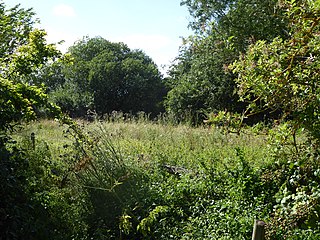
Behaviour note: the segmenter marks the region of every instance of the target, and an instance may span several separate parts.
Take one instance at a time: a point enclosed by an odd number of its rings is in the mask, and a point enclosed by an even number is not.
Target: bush
[[[14,141],[2,145],[1,152],[2,159],[1,174],[1,195],[6,197],[1,199],[1,211],[4,217],[1,221],[1,238],[6,239],[70,239],[75,237],[78,239],[86,239],[86,224],[84,220],[85,213],[90,206],[86,206],[85,198],[85,192],[75,185],[62,186],[61,182],[63,178],[63,174],[66,170],[67,166],[52,158],[48,145],[44,142],[37,142],[34,150],[28,137],[21,146]]]

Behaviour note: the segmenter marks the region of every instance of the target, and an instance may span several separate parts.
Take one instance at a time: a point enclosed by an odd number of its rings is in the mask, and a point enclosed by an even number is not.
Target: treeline
[[[222,1],[206,1],[190,0],[180,2],[183,6],[188,8],[192,19],[189,26],[195,33],[185,39],[179,53],[174,62],[170,67],[167,77],[163,77],[154,62],[141,50],[132,50],[124,43],[113,43],[100,37],[90,38],[85,37],[69,48],[68,52],[57,59],[43,65],[26,79],[28,84],[45,85],[45,90],[51,101],[57,104],[65,112],[74,117],[85,117],[88,112],[95,112],[100,116],[116,111],[135,114],[142,111],[155,116],[161,112],[165,112],[173,116],[176,122],[190,121],[195,125],[211,118],[221,111],[238,114],[244,114],[245,121],[250,122],[264,121],[279,117],[285,110],[280,107],[275,110],[267,108],[254,114],[248,112],[252,101],[256,102],[254,93],[250,98],[243,99],[237,80],[239,75],[231,66],[253,46],[260,41],[270,43],[277,38],[284,41],[292,38],[293,28],[293,15],[300,15],[293,7],[305,4],[300,0],[292,6],[285,1],[271,0],[266,1],[254,0]]]
[[[194,30],[194,35],[186,38],[175,61],[170,68],[167,78],[163,78],[154,62],[142,50],[131,50],[123,43],[113,43],[100,37],[90,39],[85,37],[69,48],[68,52],[57,61],[51,62],[43,66],[32,78],[31,83],[44,84],[51,100],[60,106],[62,110],[74,117],[84,117],[88,110],[97,112],[100,116],[113,111],[129,112],[134,114],[140,111],[150,113],[154,116],[161,112],[168,112],[178,121],[190,120],[194,123],[198,123],[207,118],[210,113],[220,111],[237,112],[241,113],[247,108],[247,103],[239,102],[235,80],[238,76],[229,69],[229,65],[239,58],[239,54],[243,54],[250,45],[259,40],[271,42],[276,36],[286,40],[289,36],[288,18],[285,14],[285,9],[274,0],[262,1],[190,1],[181,1],[181,4],[187,6],[193,19],[189,27]]]
[[[283,71],[292,67],[288,56],[281,55],[278,51],[293,51],[307,40],[318,39],[317,2],[296,1],[292,3],[288,1],[269,0],[265,1],[258,0],[217,1],[181,0],[181,5],[188,7],[192,20],[188,26],[194,30],[194,35],[185,38],[178,55],[169,70],[167,76],[163,77],[153,60],[141,50],[132,50],[124,43],[114,43],[100,37],[91,38],[85,37],[69,48],[67,53],[63,55],[55,50],[55,45],[48,45],[51,51],[56,51],[53,56],[46,47],[45,43],[37,44],[33,31],[39,31],[38,35],[44,38],[45,32],[34,29],[34,13],[30,10],[24,10],[18,7],[1,21],[11,23],[11,29],[3,29],[5,37],[1,44],[2,71],[2,77],[9,77],[17,82],[42,89],[49,99],[72,117],[85,117],[88,112],[95,112],[99,116],[116,111],[133,114],[145,112],[153,117],[164,112],[172,115],[177,123],[187,121],[197,124],[207,120],[207,122],[216,122],[213,118],[221,113],[240,115],[247,122],[267,121],[269,119],[280,118],[285,114],[288,119],[293,115],[281,104],[282,95],[271,108],[269,100],[260,95],[264,89],[243,88],[250,84],[250,76],[243,78],[250,71],[250,67],[260,64],[259,56],[264,54],[254,48],[262,43],[271,47],[275,41],[291,42],[300,41],[300,45],[285,44],[277,50],[278,56],[268,52],[265,57],[271,59],[278,57],[273,63],[272,70]],[[298,71],[302,74],[306,68],[316,71],[315,57],[317,53],[317,43],[313,42],[312,49],[301,53],[292,63],[304,63]],[[10,61],[14,63],[20,72],[16,76],[8,75]],[[24,54],[34,51],[31,55],[37,59],[27,56],[16,61],[13,57],[18,57],[17,50],[21,47]],[[268,81],[256,86],[269,87]],[[287,80],[296,82],[288,72]],[[22,46],[29,42],[34,45],[27,48]],[[310,29],[303,29],[303,25],[311,24]],[[31,60],[37,61],[37,66],[32,66]],[[247,65],[240,70],[240,62]],[[2,3],[3,13],[5,17],[5,7]],[[298,9],[301,4],[306,10]],[[41,45],[44,49],[35,49]],[[283,62],[280,57],[287,57]],[[255,73],[258,80],[260,73]],[[23,11],[29,14],[22,16]],[[301,33],[301,39],[296,35]],[[250,59],[253,65],[249,66]]]

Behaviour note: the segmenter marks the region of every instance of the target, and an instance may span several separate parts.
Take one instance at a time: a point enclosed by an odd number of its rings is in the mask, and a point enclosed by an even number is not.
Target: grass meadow
[[[79,120],[78,124],[90,141],[77,138],[69,128],[51,120],[43,120],[26,125],[13,138],[29,153],[29,166],[33,176],[28,179],[31,194],[46,210],[54,230],[50,239],[64,239],[250,239],[254,220],[261,219],[267,223],[267,239],[317,239],[319,232],[310,228],[296,228],[302,222],[306,222],[315,229],[319,229],[316,219],[318,215],[312,215],[309,211],[317,211],[316,204],[310,203],[318,200],[319,187],[312,192],[299,190],[302,180],[290,185],[293,176],[304,174],[303,170],[289,162],[287,157],[279,158],[279,147],[269,143],[269,130],[256,127],[244,129],[239,135],[224,129],[206,126],[192,127],[184,124],[176,125],[150,121],[143,119],[124,120],[119,118],[110,120],[89,122]],[[35,145],[32,144],[31,133],[35,133]],[[284,151],[291,152],[291,148],[282,146]],[[299,200],[297,193],[305,193]]]

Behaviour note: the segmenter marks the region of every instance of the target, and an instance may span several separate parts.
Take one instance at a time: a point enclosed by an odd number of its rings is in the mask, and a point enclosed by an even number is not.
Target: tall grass
[[[37,159],[41,159],[41,155],[49,155],[50,164],[45,167],[50,170],[55,164],[61,173],[55,177],[60,181],[67,180],[62,188],[69,190],[63,195],[61,207],[55,209],[61,210],[70,224],[73,218],[68,215],[67,207],[70,202],[66,199],[71,192],[77,200],[82,199],[80,204],[72,204],[78,223],[73,229],[83,226],[83,239],[225,239],[250,239],[253,220],[257,218],[276,223],[270,230],[269,239],[273,236],[281,236],[281,226],[273,216],[278,216],[278,210],[283,208],[277,203],[288,196],[288,192],[284,192],[288,179],[301,173],[299,166],[283,165],[274,158],[266,135],[247,129],[240,134],[233,134],[218,128],[197,127],[181,124],[163,124],[158,121],[151,122],[145,114],[133,117],[114,114],[103,121],[97,120],[93,122],[79,121],[79,124],[92,141],[89,146],[79,140],[70,138],[67,128],[52,121],[40,121],[29,125],[14,137],[22,143],[30,143],[30,134],[35,132]],[[318,202],[316,195],[302,195]],[[307,232],[298,231],[301,236],[311,235]],[[55,197],[61,191],[53,191]],[[57,197],[51,200],[57,205]],[[312,208],[317,205],[306,205]],[[77,212],[77,207],[83,209]],[[318,232],[314,231],[315,237]]]

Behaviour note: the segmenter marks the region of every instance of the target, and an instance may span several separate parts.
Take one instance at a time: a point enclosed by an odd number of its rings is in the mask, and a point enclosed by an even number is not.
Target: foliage
[[[34,120],[38,114],[41,107],[46,107],[48,111],[46,112],[51,112],[51,114],[57,114],[59,111],[59,109],[53,105],[49,103],[47,97],[41,88],[23,83],[13,83],[15,82],[0,77],[0,103],[2,107],[0,111],[1,115],[0,120],[0,130],[3,131],[9,130],[18,122],[22,120],[28,120],[26,121]]]
[[[270,142],[271,152],[277,160],[278,167],[277,174],[280,168],[287,172],[283,175],[287,178],[275,196],[277,203],[274,207],[268,233],[270,239],[286,238],[299,239],[317,239],[319,233],[314,229],[318,229],[319,203],[318,186],[314,183],[318,181],[319,158],[318,145],[319,139],[318,120],[319,110],[318,75],[319,61],[315,56],[319,55],[319,1],[305,1],[280,1],[280,5],[285,10],[288,21],[289,36],[286,40],[276,36],[272,42],[258,41],[252,45],[245,54],[241,55],[239,60],[232,65],[234,72],[239,74],[237,81],[241,100],[249,102],[248,109],[249,114],[266,111],[278,111],[281,115],[276,127],[270,131]],[[304,229],[302,232],[296,229]]]
[[[241,52],[245,50],[250,42],[262,39],[269,41],[278,36],[287,36],[286,29],[286,19],[283,15],[283,10],[277,6],[279,1],[275,0],[270,0],[266,1],[260,0],[208,0],[204,1],[200,0],[182,0],[180,5],[186,5],[192,18],[190,26],[197,34],[204,35],[213,35],[217,34],[226,39],[232,36],[233,38],[233,43],[236,50]]]
[[[144,189],[139,186],[139,182],[143,181],[143,176],[141,176],[141,171],[130,164],[126,158],[110,140],[109,135],[102,127],[91,132],[95,140],[95,145],[90,148],[83,149],[81,142],[79,146],[81,149],[80,153],[85,151],[85,155],[81,157],[77,160],[73,171],[75,173],[79,183],[83,190],[88,193],[88,202],[92,207],[92,211],[87,217],[88,233],[91,238],[102,239],[105,237],[112,238],[119,238],[123,234],[130,232],[132,227],[131,213],[142,196],[145,196]]]
[[[243,101],[250,101],[250,109],[254,112],[269,110],[273,111],[280,110],[283,114],[283,119],[292,118],[293,123],[292,130],[294,132],[301,128],[307,129],[312,136],[319,139],[319,94],[318,89],[319,75],[318,71],[319,63],[317,56],[319,52],[319,1],[302,1],[283,1],[283,5],[287,10],[287,15],[291,20],[289,25],[290,29],[290,38],[286,40],[277,37],[270,43],[263,41],[259,41],[250,47],[246,54],[241,56],[233,65],[234,72],[239,73],[237,81],[239,88],[239,93]]]
[[[79,88],[77,84],[70,81],[66,81],[63,85],[58,87],[53,91],[48,93],[49,99],[60,107],[62,111],[68,113],[72,117],[79,117],[88,115],[89,110],[93,108],[93,95],[89,92],[83,92],[83,90]]]
[[[89,236],[99,239],[108,238],[143,239],[153,239],[157,238],[170,239],[170,235],[177,239],[189,236],[196,239],[202,236],[209,236],[215,231],[217,236],[224,231],[229,236],[235,233],[238,225],[237,221],[233,221],[234,227],[233,233],[227,233],[228,221],[221,225],[213,224],[221,206],[227,207],[226,215],[237,214],[239,210],[234,210],[235,205],[229,206],[230,198],[226,190],[230,185],[230,192],[239,192],[246,185],[233,186],[238,190],[231,190],[231,186],[243,180],[236,181],[238,168],[240,172],[244,165],[239,162],[241,153],[234,150],[239,145],[246,149],[246,154],[252,163],[251,154],[262,158],[263,154],[256,152],[254,147],[250,148],[245,147],[247,143],[253,141],[244,137],[225,137],[216,130],[212,131],[205,129],[194,129],[184,126],[175,127],[148,123],[140,119],[123,122],[122,118],[117,118],[119,122],[87,125],[84,129],[89,132],[95,139],[94,149],[88,148],[79,141],[75,146],[79,151],[71,162],[75,162],[76,170],[71,170],[66,187],[81,185],[83,191],[88,192],[88,198],[83,199],[92,210],[87,212],[88,216],[87,226]],[[53,151],[52,143],[58,144],[56,140],[62,137],[49,137],[48,133],[53,131],[60,132],[58,128],[49,127],[40,122],[29,127],[28,133],[35,132],[38,137],[39,141],[45,140]],[[180,166],[182,172],[177,175],[168,172],[162,165]],[[251,230],[252,217],[248,217],[244,228],[247,236]],[[241,178],[246,179],[251,170],[247,167]],[[72,171],[76,174],[78,180],[74,181]],[[230,170],[225,169],[223,164],[229,164]],[[221,201],[212,201],[220,197]],[[243,208],[240,203],[236,207]],[[215,204],[214,208],[210,208],[211,204]],[[244,196],[250,196],[245,191]],[[52,154],[53,158],[59,154]],[[221,173],[223,168],[227,172]],[[214,230],[211,226],[218,226]],[[230,140],[230,145],[225,144]],[[226,178],[231,181],[226,183]],[[247,192],[253,192],[248,188]],[[39,123],[41,128],[37,127]],[[228,175],[232,174],[233,178]]]
[[[166,102],[166,109],[171,113],[175,114],[177,118],[183,118],[184,111],[190,113],[195,119],[197,115],[203,116],[197,120],[204,120],[206,113],[226,110],[233,112],[242,112],[246,106],[238,102],[238,95],[234,94],[235,86],[235,75],[227,71],[227,66],[238,58],[239,53],[244,52],[251,43],[261,39],[267,41],[271,41],[275,36],[287,37],[286,28],[286,23],[287,19],[283,13],[282,9],[278,8],[276,0],[254,0],[220,1],[211,0],[205,1],[193,0],[181,1],[181,5],[186,5],[189,9],[190,14],[193,18],[190,24],[191,28],[195,31],[195,36],[185,39],[184,46],[181,47],[180,53],[176,61],[172,66],[170,71],[168,81],[170,90]]]
[[[274,184],[281,186],[275,196],[276,203],[273,208],[267,231],[267,238],[272,239],[286,238],[295,239],[317,239],[319,235],[319,224],[318,220],[319,208],[318,182],[319,156],[318,148],[319,134],[318,130],[319,120],[318,72],[319,64],[317,56],[319,52],[319,1],[305,1],[280,1],[280,5],[285,11],[285,15],[288,20],[288,38],[275,37],[271,42],[261,40],[251,45],[247,52],[240,56],[239,60],[232,64],[232,68],[237,75],[238,92],[242,101],[248,102],[248,113],[253,114],[268,111],[280,112],[280,120],[276,122],[276,127],[269,132],[270,151],[276,160],[272,175]],[[278,184],[283,181],[282,185]]]
[[[233,83],[228,80],[232,79],[232,74],[224,73],[224,66],[227,60],[232,58],[233,52],[230,40],[221,41],[215,36],[208,36],[210,37],[189,38],[191,46],[180,53],[177,64],[170,69],[169,76],[167,83],[170,90],[168,93],[165,103],[167,112],[174,114],[179,120],[184,120],[184,114],[186,113],[192,116],[194,122],[203,120],[206,112],[225,109],[235,109],[237,104],[233,95]]]
[[[22,120],[29,120],[34,119],[37,114],[40,110],[41,105],[55,112],[59,110],[49,103],[45,94],[41,87],[28,84],[24,80],[28,75],[49,60],[60,55],[53,45],[47,45],[45,38],[46,32],[33,28],[34,21],[32,18],[34,14],[29,10],[20,9],[19,6],[6,10],[4,3],[0,3],[1,27],[2,37],[6,38],[1,41],[0,52],[0,70],[1,74],[0,79],[0,103],[2,107],[0,111],[0,130],[6,130],[11,127],[13,123]]]
[[[70,207],[77,211],[72,211],[75,217],[80,220],[81,211],[77,212],[81,207],[73,208],[76,204],[71,201],[66,205],[67,201],[61,203],[60,199],[69,199],[72,195],[70,188],[66,191],[59,189],[56,183],[57,178],[50,172],[50,154],[45,145],[40,147],[37,152],[14,141],[11,135],[14,130],[24,122],[29,122],[44,114],[60,117],[60,109],[49,102],[42,85],[38,86],[29,81],[31,73],[35,72],[44,64],[55,59],[59,54],[54,45],[47,44],[45,38],[46,32],[33,27],[34,22],[32,10],[25,10],[17,6],[7,10],[3,2],[0,2],[0,26],[1,34],[0,57],[0,102],[1,106],[0,115],[0,176],[1,184],[0,193],[1,197],[0,204],[0,239],[63,239],[69,236],[75,236],[74,233],[86,227],[75,224],[72,218],[58,214]],[[70,231],[62,232],[66,226]]]
[[[70,48],[65,61],[45,68],[40,77],[49,83],[51,98],[65,110],[76,116],[84,116],[87,109],[94,110],[101,115],[115,111],[131,112],[134,113],[141,111],[157,113],[161,110],[160,105],[161,99],[164,94],[164,88],[161,81],[161,76],[154,62],[140,50],[130,50],[124,43],[112,43],[100,37],[90,39],[85,37]]]
[[[243,122],[243,116],[239,115],[241,114],[227,112],[225,111],[220,111],[217,113],[211,113],[208,115],[208,119],[204,120],[205,123],[210,126],[214,126],[219,127],[223,129],[225,129],[229,131],[235,131],[238,133],[239,133],[241,126]]]
[[[5,66],[11,62],[12,55],[19,47],[28,43],[28,39],[27,36],[32,32],[34,23],[38,22],[33,18],[34,14],[31,9],[26,10],[19,7],[19,5],[14,7],[10,9],[6,9],[6,5],[2,2],[0,3],[1,27],[1,32],[0,51],[1,65],[1,69],[6,69]],[[20,24],[23,22],[25,24]]]
[[[62,185],[64,177],[63,173],[67,171],[68,165],[66,159],[60,158],[51,154],[51,147],[45,142],[37,139],[34,148],[29,136],[26,136],[18,146],[17,143],[6,145],[9,150],[10,158],[6,159],[2,158],[3,163],[2,170],[11,169],[11,175],[6,174],[1,176],[4,184],[7,189],[3,189],[7,197],[3,199],[8,206],[3,209],[5,218],[2,223],[4,227],[2,234],[10,239],[42,238],[43,239],[70,239],[74,237],[81,239],[85,239],[87,227],[84,219],[90,206],[85,205],[84,200],[86,196],[84,191],[76,185],[65,187]]]

